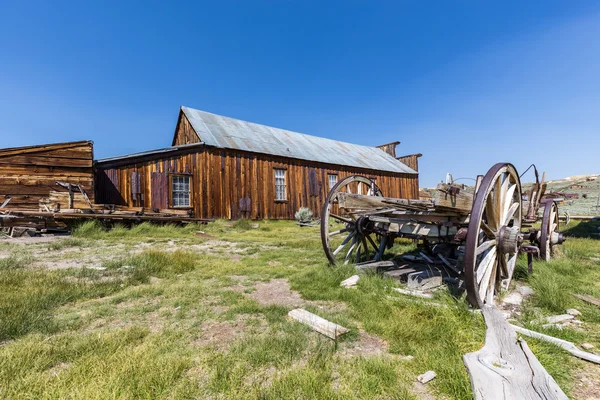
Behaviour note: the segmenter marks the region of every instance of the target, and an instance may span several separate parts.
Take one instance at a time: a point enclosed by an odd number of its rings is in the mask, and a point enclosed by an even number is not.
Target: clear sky
[[[83,1],[77,2],[0,0],[0,147],[89,139],[94,140],[96,157],[100,158],[170,146],[180,105],[314,135],[374,146],[399,139],[398,155],[421,152],[421,186],[433,186],[451,171],[455,177],[474,177],[499,161],[511,161],[522,171],[533,161],[552,178],[600,172],[600,3],[596,1],[350,1],[249,1],[173,2]]]

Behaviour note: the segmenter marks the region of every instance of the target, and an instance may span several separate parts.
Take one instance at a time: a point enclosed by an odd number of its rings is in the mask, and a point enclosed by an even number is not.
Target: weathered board
[[[518,340],[514,330],[506,321],[500,312],[493,307],[483,306],[482,311],[487,328],[484,348],[480,350],[463,356],[463,360],[470,375],[474,398],[483,400],[536,399],[567,399],[567,397],[557,384],[540,363],[523,340]]]
[[[62,191],[67,192],[67,190],[56,185],[56,181],[62,181],[77,184],[81,184],[92,202],[94,201],[93,146],[92,141],[81,141],[14,148],[0,149],[0,204],[10,197],[11,199],[7,206],[8,209],[38,209],[40,199],[48,197],[51,191]]]

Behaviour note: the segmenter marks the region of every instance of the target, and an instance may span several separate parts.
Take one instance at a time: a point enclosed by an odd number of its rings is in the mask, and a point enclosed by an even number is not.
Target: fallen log
[[[474,398],[484,400],[507,399],[567,399],[567,397],[531,351],[524,340],[517,340],[515,330],[505,320],[501,313],[493,307],[483,306],[482,311],[487,328],[484,348],[476,352],[465,354],[463,360],[469,374]]]

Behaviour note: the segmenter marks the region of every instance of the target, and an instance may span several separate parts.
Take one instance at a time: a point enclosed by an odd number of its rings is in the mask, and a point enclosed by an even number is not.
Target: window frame
[[[275,190],[274,195],[274,201],[277,203],[287,203],[288,201],[287,178],[287,168],[283,167],[274,167],[273,169],[274,187]],[[279,199],[277,198],[278,192],[277,187],[278,189],[277,178],[278,180],[277,174],[278,170],[283,172],[283,191],[284,197],[283,199]]]
[[[193,209],[193,175],[188,173],[169,173],[169,189],[168,208],[177,209]],[[175,206],[173,202],[173,177],[185,177],[189,179],[189,205],[185,206]]]
[[[339,182],[339,174],[337,173],[329,173],[327,174],[328,178],[328,186],[330,192],[334,186]],[[332,176],[335,177],[335,182],[332,186],[331,183],[331,178]]]

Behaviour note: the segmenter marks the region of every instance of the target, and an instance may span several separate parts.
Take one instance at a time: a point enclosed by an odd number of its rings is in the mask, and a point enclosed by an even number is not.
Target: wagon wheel
[[[554,254],[554,245],[552,242],[553,233],[557,232],[559,227],[559,220],[558,207],[555,201],[546,203],[542,220],[542,223],[540,239],[540,257],[546,261],[549,261]]]
[[[364,226],[369,221],[363,217],[357,217],[337,207],[338,201],[337,194],[342,192],[375,196],[382,196],[381,191],[374,182],[364,176],[349,176],[338,182],[329,193],[324,204],[321,219],[321,236],[323,248],[328,259],[332,265],[352,262],[357,263],[380,258],[386,243],[381,244],[383,238],[379,239],[373,234],[365,231]]]
[[[502,288],[508,288],[515,268],[521,239],[520,234],[522,217],[521,202],[521,189],[520,180],[516,170],[510,163],[498,163],[491,168],[485,176],[475,197],[469,223],[465,249],[465,261],[464,268],[467,290],[467,298],[473,306],[480,307],[486,304],[493,304],[495,294]]]

